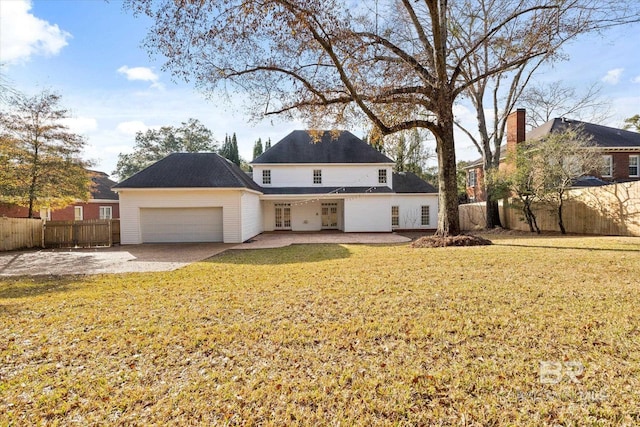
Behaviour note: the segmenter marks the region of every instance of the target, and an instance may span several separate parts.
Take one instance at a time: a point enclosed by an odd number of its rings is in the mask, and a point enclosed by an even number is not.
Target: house
[[[110,189],[117,183],[110,179],[106,173],[98,171],[88,170],[92,182],[91,197],[88,201],[78,201],[64,208],[54,210],[50,209],[44,208],[37,212],[34,212],[34,217],[52,221],[73,220],[108,219],[119,218],[119,205],[118,194]],[[0,216],[15,217],[22,217],[24,218],[28,216],[28,208],[14,205],[4,205],[0,204]]]
[[[562,132],[571,129],[579,130],[590,138],[592,143],[602,154],[605,166],[599,176],[582,178],[575,183],[576,186],[599,186],[611,183],[633,181],[640,180],[640,133],[564,118],[555,118],[525,134],[525,127],[526,111],[521,108],[509,115],[507,119],[507,129],[506,144],[501,146],[500,169],[504,168],[507,164],[506,159],[509,152],[515,151],[517,144],[526,140],[532,140],[541,139],[550,134]],[[483,170],[482,165],[482,158],[472,162],[465,168],[467,181],[467,195],[471,201],[485,201],[486,197],[482,189]]]
[[[114,187],[120,196],[121,216],[121,240],[123,244],[159,242],[218,241],[228,243],[239,243],[265,231],[305,231],[338,230],[345,232],[390,232],[397,229],[434,229],[437,223],[438,200],[435,188],[412,173],[394,173],[392,169],[394,162],[349,132],[325,131],[294,131],[253,161],[253,172],[250,176],[216,153],[178,153],[170,155]]]

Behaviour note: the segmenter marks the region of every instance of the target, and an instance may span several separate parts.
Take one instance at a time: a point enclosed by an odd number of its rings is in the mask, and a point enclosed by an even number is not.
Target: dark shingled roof
[[[593,176],[585,176],[577,178],[573,181],[572,186],[575,187],[593,187],[598,186],[611,185],[611,182],[608,182]]]
[[[111,180],[106,173],[98,171],[94,171],[90,170],[89,172],[93,185],[91,192],[91,199],[114,200],[118,200],[118,194],[111,190],[112,187],[116,185],[116,182]]]
[[[428,183],[418,176],[410,172],[393,172],[393,188],[395,193],[437,193],[438,191],[434,186]]]
[[[592,137],[592,142],[595,146],[605,148],[640,148],[640,133],[600,125],[574,120],[563,118],[555,118],[532,130],[527,135],[527,140],[543,138],[551,133],[558,133],[570,129],[580,130],[585,134]]]
[[[264,194],[277,195],[296,194],[294,195],[309,194],[354,194],[371,193],[375,194],[386,193],[391,193],[395,192],[386,186],[382,186],[378,187],[272,187],[265,187],[261,189]]]
[[[348,131],[311,131],[297,130],[292,132],[253,161],[252,164],[259,164],[316,163],[320,164],[333,163],[393,163],[393,161]],[[316,133],[321,134],[320,140],[316,141],[311,136]]]
[[[115,186],[116,189],[125,188],[246,188],[258,191],[262,191],[260,187],[245,173],[236,165],[215,153],[174,153],[153,164]]]

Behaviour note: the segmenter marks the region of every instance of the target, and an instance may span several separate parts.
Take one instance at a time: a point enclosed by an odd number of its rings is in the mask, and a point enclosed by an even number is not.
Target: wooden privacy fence
[[[120,243],[120,225],[119,220],[85,220],[81,221],[47,221],[44,225],[44,243],[45,247],[82,247],[109,246]]]
[[[6,251],[26,248],[43,247],[43,221],[39,219],[14,218],[0,217],[0,251]]]
[[[566,230],[570,233],[629,236],[640,236],[640,181],[595,187],[590,187],[571,190],[563,208],[563,218]],[[460,206],[460,221],[462,230],[471,230],[483,228],[485,223],[485,203],[474,203]],[[529,227],[520,208],[507,201],[507,203],[500,202],[500,217],[504,228],[529,231]],[[557,216],[555,209],[541,203],[534,205],[533,209],[540,229],[544,231],[559,231]]]

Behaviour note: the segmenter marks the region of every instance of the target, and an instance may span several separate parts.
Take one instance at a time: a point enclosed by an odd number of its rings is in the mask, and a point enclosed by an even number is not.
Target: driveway
[[[259,249],[285,247],[294,244],[314,244],[321,243],[344,244],[388,244],[408,242],[409,238],[393,233],[349,233],[333,232],[305,233],[277,232],[258,235],[246,243],[240,244],[205,243],[151,244],[117,246],[109,248],[75,249],[48,249],[0,253],[0,276],[35,275],[62,275],[116,273],[171,271],[211,257],[230,249]]]
[[[214,256],[234,246],[233,244],[211,243],[192,243],[188,244],[150,244],[117,246],[109,248],[75,249],[49,249],[0,253],[0,276],[31,275],[57,275],[115,273],[170,271]]]

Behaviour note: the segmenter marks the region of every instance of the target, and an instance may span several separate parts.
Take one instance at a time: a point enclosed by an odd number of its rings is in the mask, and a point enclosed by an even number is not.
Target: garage
[[[222,207],[216,208],[140,208],[140,215],[141,235],[143,243],[198,242],[223,242],[223,222]]]

